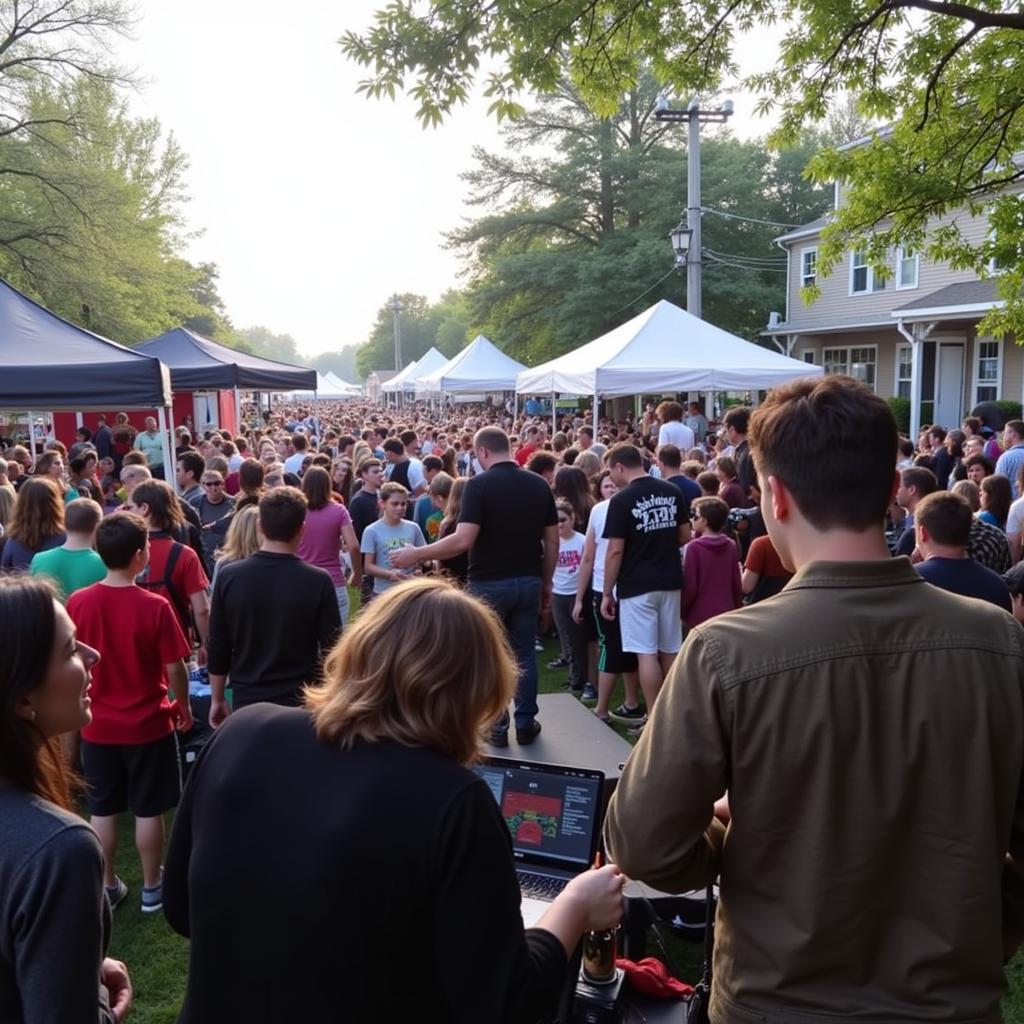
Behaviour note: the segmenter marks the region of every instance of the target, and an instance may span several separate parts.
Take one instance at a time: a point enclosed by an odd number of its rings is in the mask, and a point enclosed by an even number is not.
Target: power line
[[[613,317],[638,301],[657,287],[676,272],[676,268],[674,267],[660,279],[634,298],[613,312],[606,315],[606,319]]]
[[[788,261],[786,257],[775,258],[748,256],[744,254],[737,254],[718,251],[705,246],[704,252],[713,256],[745,262],[752,264],[763,265],[770,267],[775,267],[784,266]]]
[[[791,224],[756,218],[735,214],[729,212],[708,207],[702,207],[702,213],[710,213],[724,218],[749,222],[769,226],[790,229],[802,227],[804,225]]]
[[[788,273],[787,268],[764,266],[721,259],[709,253],[705,252],[705,257],[709,260],[716,264],[737,268],[760,273],[761,272]]]

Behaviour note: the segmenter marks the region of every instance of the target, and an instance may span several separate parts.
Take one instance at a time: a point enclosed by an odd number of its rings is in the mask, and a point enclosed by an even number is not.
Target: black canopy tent
[[[230,348],[182,327],[178,327],[138,345],[135,350],[160,359],[169,367],[173,390],[236,389],[263,391],[307,390],[316,388],[316,372],[313,368],[299,367],[256,356]]]
[[[165,465],[170,465],[170,451],[166,431],[166,411],[172,402],[168,369],[158,359],[120,345],[66,321],[0,279],[0,408],[28,411],[70,411],[122,409],[156,409],[165,445]],[[30,440],[35,441],[30,418]]]

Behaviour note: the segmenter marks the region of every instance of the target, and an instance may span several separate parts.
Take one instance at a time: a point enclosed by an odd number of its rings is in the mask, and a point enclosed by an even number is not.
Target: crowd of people
[[[1024,623],[1024,422],[1012,419],[999,433],[977,418],[900,438],[887,406],[855,381],[831,378],[778,388],[756,409],[735,405],[710,424],[698,404],[666,400],[620,418],[517,412],[512,405],[391,409],[353,401],[244,411],[241,431],[177,429],[170,467],[154,420],[137,433],[124,413],[38,453],[0,438],[0,857],[0,1020],[123,1020],[132,998],[128,967],[106,957],[112,913],[130,894],[115,870],[120,815],[132,813],[143,882],[138,901],[192,941],[183,1021],[328,1019],[342,963],[354,1019],[395,1019],[428,1005],[438,1020],[535,1021],[552,1002],[581,933],[619,921],[624,873],[677,893],[722,876],[713,1020],[821,1018],[858,1011],[865,1021],[935,1019],[931,1008],[956,1005],[953,1022],[995,1019],[1003,959],[1017,947],[1024,900],[1016,866],[1024,840],[1021,798]],[[470,769],[483,747],[530,746],[539,735],[538,656],[553,631],[566,686],[604,722],[621,722],[638,741],[609,810],[605,844],[613,863],[574,879],[535,928],[523,931],[508,836],[490,793]],[[412,919],[422,923],[421,947],[399,988],[378,948]],[[179,736],[209,733],[183,796]],[[849,928],[870,909],[895,913],[880,956],[875,929]],[[189,687],[209,692],[203,715],[194,717]],[[253,973],[269,957],[288,986]],[[177,809],[168,845],[163,816]]]

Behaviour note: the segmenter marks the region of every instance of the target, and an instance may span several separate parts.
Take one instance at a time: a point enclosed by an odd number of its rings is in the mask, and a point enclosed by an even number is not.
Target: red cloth
[[[525,444],[516,450],[514,458],[520,467],[524,467],[532,454],[537,450],[537,446],[530,444]]]
[[[167,695],[166,665],[187,657],[190,649],[170,603],[165,598],[136,587],[113,587],[98,583],[73,593],[66,608],[77,628],[79,640],[100,651],[101,658],[93,668],[90,690],[93,719],[82,731],[82,736],[90,742],[117,745],[139,744],[157,741],[174,730],[173,717]]]
[[[649,957],[637,962],[621,958],[616,961],[617,966],[624,971],[626,980],[630,987],[639,994],[663,999],[687,997],[693,993],[694,987],[671,976],[663,963],[655,958]]]
[[[225,478],[225,484],[224,488],[227,494],[234,496],[238,494],[240,490],[239,474],[236,470],[229,473]]]
[[[784,566],[768,535],[763,535],[752,542],[748,551],[745,567],[760,576],[775,578],[789,579],[793,576]]]

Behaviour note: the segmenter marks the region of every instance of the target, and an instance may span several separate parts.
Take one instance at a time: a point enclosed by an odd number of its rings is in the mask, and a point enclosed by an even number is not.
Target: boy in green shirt
[[[103,515],[100,505],[92,499],[78,498],[68,503],[65,510],[65,524],[66,540],[63,546],[37,553],[32,559],[29,570],[32,575],[44,575],[52,579],[58,588],[61,600],[65,602],[76,591],[102,580],[106,575],[106,568],[100,556],[94,549],[96,532]]]

